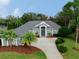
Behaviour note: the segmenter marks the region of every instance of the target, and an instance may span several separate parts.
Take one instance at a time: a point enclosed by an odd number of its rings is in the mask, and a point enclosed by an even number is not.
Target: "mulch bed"
[[[31,54],[38,51],[42,51],[41,50],[35,47],[31,46],[27,47],[21,46],[15,47],[17,46],[9,47],[4,47],[0,46],[0,52],[15,52],[23,54]]]

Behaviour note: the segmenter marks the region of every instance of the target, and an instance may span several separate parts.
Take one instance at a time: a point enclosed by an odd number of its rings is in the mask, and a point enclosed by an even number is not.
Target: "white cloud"
[[[9,4],[11,0],[0,0],[0,7],[3,7],[9,5]]]
[[[21,10],[18,8],[14,9],[14,10],[12,14],[13,16],[18,17],[16,16],[21,16]]]
[[[6,17],[7,13],[7,6],[10,4],[11,0],[0,0],[0,17]]]
[[[6,8],[0,8],[1,13],[0,11],[0,17],[6,17],[8,14],[8,12]]]

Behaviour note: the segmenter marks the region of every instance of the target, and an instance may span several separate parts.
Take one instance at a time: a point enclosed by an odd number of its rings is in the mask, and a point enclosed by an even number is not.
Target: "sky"
[[[24,12],[25,13],[32,12],[46,14],[48,16],[55,16],[58,12],[62,10],[62,8],[67,2],[72,1],[74,0],[0,0],[0,17],[5,17],[9,15],[12,15],[17,17],[18,16],[22,16]]]

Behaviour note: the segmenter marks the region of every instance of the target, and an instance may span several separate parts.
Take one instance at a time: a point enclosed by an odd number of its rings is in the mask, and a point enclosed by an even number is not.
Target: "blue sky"
[[[62,10],[62,7],[68,2],[73,0],[1,0],[0,3],[0,11],[3,11],[1,12],[0,12],[0,16],[5,16],[9,15],[20,16],[24,13],[27,12],[25,13],[30,12],[41,13],[45,14],[49,16],[55,16],[58,12]],[[1,5],[1,3],[2,3],[2,4]]]

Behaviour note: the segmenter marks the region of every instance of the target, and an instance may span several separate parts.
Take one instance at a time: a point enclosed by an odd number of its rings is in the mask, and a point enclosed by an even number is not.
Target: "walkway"
[[[56,38],[38,38],[38,41],[36,43],[32,43],[32,45],[39,48],[46,54],[47,58],[48,59],[63,59],[61,55],[57,49],[55,43]]]

